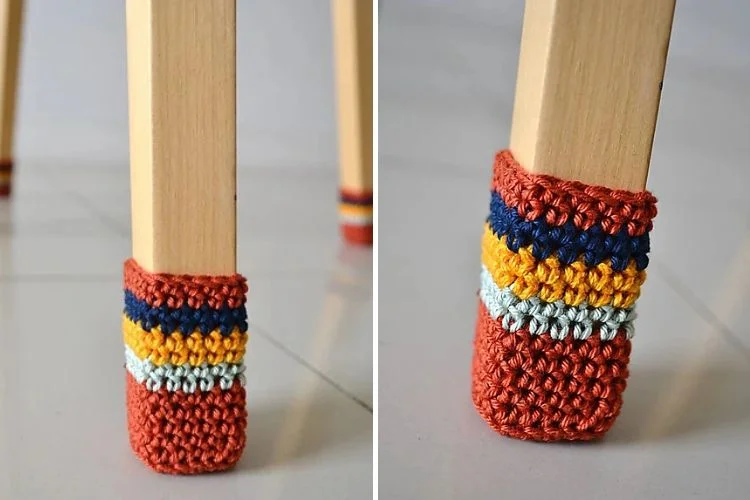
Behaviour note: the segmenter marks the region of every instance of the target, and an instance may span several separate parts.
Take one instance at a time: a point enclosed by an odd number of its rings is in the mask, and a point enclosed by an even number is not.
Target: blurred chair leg
[[[475,335],[472,398],[478,412],[498,433],[522,439],[546,441],[596,439],[606,434],[619,413],[626,384],[634,318],[633,305],[639,295],[648,262],[649,235],[656,212],[656,199],[645,189],[675,0],[614,0],[606,2],[567,2],[555,0],[530,0],[526,2],[510,147],[496,156],[492,186],[490,214],[483,235],[479,315]]]
[[[123,321],[126,361],[128,427],[131,446],[139,458],[157,472],[190,474],[229,469],[239,460],[245,444],[246,413],[243,358],[247,336],[245,301],[247,286],[244,278],[236,273],[236,139],[235,0],[127,0],[127,33],[131,174],[133,258],[125,262],[125,313]]]
[[[350,243],[371,245],[373,240],[373,155],[372,136],[373,102],[372,61],[373,53],[372,0],[332,0],[338,111],[338,133],[340,176],[340,220],[343,238]]]
[[[12,187],[13,153],[16,100],[16,93],[22,28],[23,6],[23,0],[0,0],[0,144],[0,197],[10,196]]]

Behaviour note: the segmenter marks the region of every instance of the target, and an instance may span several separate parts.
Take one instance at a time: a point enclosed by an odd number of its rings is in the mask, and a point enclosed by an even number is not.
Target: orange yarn
[[[247,330],[245,305],[246,281],[241,275],[221,276],[198,276],[149,273],[130,258],[124,266],[125,308],[122,327],[126,347],[126,392],[129,439],[134,453],[148,466],[158,472],[177,474],[194,474],[229,469],[240,459],[246,440],[247,411],[245,405],[244,376],[235,376],[242,372]],[[176,367],[181,373],[189,371],[196,380],[185,383],[168,378],[176,375]],[[225,363],[232,363],[231,376],[217,381],[215,373],[224,373]],[[146,359],[149,369],[155,367],[147,377],[141,364]],[[213,377],[210,384],[201,383],[207,376]],[[157,385],[151,377],[160,377]]]
[[[615,235],[625,226],[630,236],[642,235],[652,229],[652,220],[656,215],[656,198],[648,191],[632,192],[588,185],[577,181],[565,181],[552,176],[528,173],[513,157],[511,151],[505,150],[497,153],[494,166],[492,188],[499,193],[507,206],[515,208],[521,216],[529,220],[543,219],[552,226],[560,226],[571,220],[579,228],[585,230],[599,223],[606,233]]]
[[[344,240],[351,244],[364,245],[372,245],[373,241],[373,194],[372,190],[354,190],[345,188],[341,188],[340,193],[340,198],[339,211],[341,219],[341,233]]]
[[[617,335],[613,340],[601,341],[597,333],[585,340],[577,340],[570,336],[558,341],[547,335],[533,335],[526,329],[512,333],[502,328],[500,321],[493,320],[480,299],[474,347],[472,370],[472,398],[477,411],[497,433],[521,439],[547,441],[596,439],[604,435],[613,424],[622,407],[622,394],[625,389],[631,345],[625,335]]]
[[[589,440],[601,437],[612,427],[620,411],[628,373],[632,328],[618,330],[615,335],[603,330],[603,322],[588,324],[587,336],[553,334],[551,330],[516,321],[517,311],[510,311],[509,301],[530,301],[523,313],[542,323],[549,317],[541,311],[554,310],[561,329],[578,320],[566,314],[586,304],[581,320],[590,314],[608,318],[614,309],[631,307],[636,300],[646,276],[648,237],[656,211],[656,198],[648,192],[629,192],[526,172],[514,159],[510,151],[500,151],[495,158],[490,215],[482,242],[483,279],[475,335],[472,368],[472,398],[477,411],[497,433],[517,438],[542,441]],[[569,242],[576,242],[561,254],[557,250]],[[488,289],[502,291],[505,295],[484,294]],[[630,256],[614,258],[624,250],[630,250]],[[632,249],[640,247],[638,258],[634,259]]]
[[[130,373],[126,373],[126,389],[130,443],[134,452],[144,463],[158,472],[176,474],[192,474],[225,470],[235,465],[239,460],[246,442],[247,412],[245,406],[245,389],[237,382],[226,392],[217,387],[209,392],[184,393],[179,391],[169,393],[165,388],[153,393],[142,384],[138,384]]]
[[[169,308],[179,308],[185,303],[192,308],[198,309],[204,304],[208,304],[211,308],[218,309],[225,305],[230,308],[241,307],[246,301],[246,295],[248,290],[246,279],[239,274],[228,276],[199,276],[150,273],[141,268],[134,259],[128,259],[124,266],[124,286],[140,300],[144,300],[152,307],[159,307],[166,304]]]
[[[371,245],[373,242],[373,225],[363,225],[365,226],[347,224],[341,223],[341,232],[344,239],[350,243],[364,245]]]

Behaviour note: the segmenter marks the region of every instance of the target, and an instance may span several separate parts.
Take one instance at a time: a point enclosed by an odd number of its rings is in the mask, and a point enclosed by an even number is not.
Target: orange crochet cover
[[[601,437],[611,428],[621,409],[626,382],[635,314],[633,307],[646,276],[645,269],[648,264],[649,235],[656,212],[656,199],[648,192],[633,193],[527,173],[506,150],[496,155],[489,213],[482,242],[482,268],[472,370],[472,400],[478,412],[496,432],[516,438],[544,441],[587,440]]]
[[[247,416],[243,357],[247,340],[247,317],[245,308],[246,280],[240,275],[222,277],[155,274],[147,272],[131,259],[126,262],[124,270],[125,306],[123,320],[125,348],[127,417],[130,443],[135,454],[149,467],[158,472],[177,474],[191,474],[223,470],[234,466],[241,457],[246,441]]]

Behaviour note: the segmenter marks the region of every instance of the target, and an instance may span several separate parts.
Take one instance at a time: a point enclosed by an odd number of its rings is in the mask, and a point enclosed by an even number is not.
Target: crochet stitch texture
[[[626,383],[635,315],[633,308],[645,280],[652,220],[656,215],[656,198],[648,192],[633,193],[527,173],[507,150],[496,154],[489,215],[482,239],[482,273],[472,367],[472,400],[478,412],[498,433],[521,439],[545,441],[597,439],[609,431],[620,411]]]
[[[192,474],[225,470],[236,464],[245,446],[247,418],[243,356],[247,340],[246,281],[239,275],[220,277],[159,274],[146,272],[131,258],[124,265],[125,307],[123,321],[123,337],[125,345],[126,391],[129,438],[133,451],[147,466],[159,472],[177,474]]]

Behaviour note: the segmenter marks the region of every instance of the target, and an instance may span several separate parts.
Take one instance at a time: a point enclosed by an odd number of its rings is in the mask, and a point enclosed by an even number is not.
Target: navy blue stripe
[[[604,232],[600,226],[596,225],[586,230],[578,229],[571,221],[562,226],[550,226],[542,219],[528,221],[521,217],[515,209],[507,206],[497,192],[491,194],[489,223],[495,235],[507,235],[507,247],[517,253],[521,247],[532,245],[532,255],[538,259],[543,259],[555,254],[563,264],[570,264],[583,254],[586,265],[593,266],[610,258],[614,270],[621,271],[626,268],[630,259],[634,260],[638,270],[646,269],[649,261],[647,254],[650,250],[649,233],[634,237],[629,236],[625,227],[616,235],[610,235]]]
[[[371,206],[373,203],[373,196],[367,197],[350,197],[344,194],[340,195],[340,202],[353,205],[364,206]]]
[[[177,331],[187,334],[197,330],[205,335],[218,328],[223,335],[229,335],[235,327],[246,332],[248,327],[246,309],[244,305],[237,308],[230,308],[225,305],[220,309],[214,309],[205,303],[199,310],[186,305],[176,309],[163,305],[159,307],[152,307],[144,301],[137,298],[132,292],[125,290],[125,305],[124,312],[133,322],[140,322],[143,329],[148,331],[159,325],[163,332],[168,334]]]

